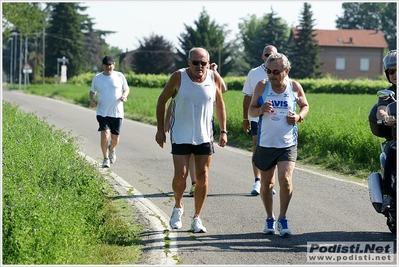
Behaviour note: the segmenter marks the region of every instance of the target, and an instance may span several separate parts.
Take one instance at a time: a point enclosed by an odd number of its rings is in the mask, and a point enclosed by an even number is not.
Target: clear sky
[[[177,37],[186,30],[184,25],[196,28],[193,22],[198,20],[203,8],[218,25],[226,25],[225,29],[231,31],[228,40],[234,39],[239,31],[238,24],[251,15],[256,15],[258,19],[274,10],[278,17],[284,19],[289,26],[297,26],[305,3],[300,1],[212,1],[208,0],[198,1],[148,1],[90,1],[82,2],[82,5],[88,7],[84,13],[89,15],[95,24],[94,29],[113,31],[117,33],[107,35],[106,41],[109,45],[117,47],[123,50],[135,50],[139,45],[138,41],[153,34],[162,36],[167,40],[178,46]],[[311,8],[316,29],[335,29],[335,21],[337,17],[343,15],[342,2],[334,1],[307,1],[311,4]]]

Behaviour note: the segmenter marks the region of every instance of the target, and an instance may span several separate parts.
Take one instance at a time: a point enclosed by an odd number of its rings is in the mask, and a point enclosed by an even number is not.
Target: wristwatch
[[[228,135],[228,131],[226,131],[222,130],[221,132],[220,130],[220,134],[224,134]]]

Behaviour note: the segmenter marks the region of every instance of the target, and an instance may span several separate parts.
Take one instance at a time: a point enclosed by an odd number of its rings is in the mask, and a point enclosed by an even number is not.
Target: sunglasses
[[[207,62],[194,60],[190,60],[192,64],[196,66],[200,64],[202,65],[200,66],[205,66],[209,63]]]
[[[272,54],[269,53],[264,54],[265,57],[268,57]]]
[[[269,74],[273,73],[273,75],[280,75],[284,70],[281,71],[276,69],[274,70],[273,71],[267,68],[266,69],[266,73]]]
[[[392,75],[396,73],[396,69],[388,69],[388,71],[387,71],[389,75]]]

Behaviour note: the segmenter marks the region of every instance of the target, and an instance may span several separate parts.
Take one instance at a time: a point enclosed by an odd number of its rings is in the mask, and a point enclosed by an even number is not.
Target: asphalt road
[[[306,166],[299,166],[294,172],[294,191],[287,215],[293,235],[290,239],[277,236],[266,236],[261,233],[265,225],[265,213],[260,197],[254,197],[249,194],[253,183],[249,152],[229,147],[221,148],[216,145],[209,176],[209,192],[201,217],[208,233],[193,234],[189,232],[190,220],[194,212],[193,198],[184,197],[185,212],[183,216],[183,227],[178,230],[171,230],[172,244],[172,251],[168,256],[178,260],[184,265],[300,265],[309,264],[307,256],[307,242],[395,242],[395,261],[390,264],[396,264],[396,237],[389,232],[383,216],[375,212],[369,200],[367,186],[308,171]],[[165,226],[158,229],[154,229],[154,233],[161,233],[161,237],[155,242],[163,244],[162,234],[171,214],[174,203],[171,185],[173,169],[169,142],[162,150],[155,141],[156,127],[129,120],[125,120],[122,127],[121,139],[116,151],[118,160],[111,166],[111,170],[123,181],[130,185],[158,211],[157,218]],[[98,126],[95,116],[95,110],[74,105],[51,99],[25,94],[21,92],[2,90],[4,100],[18,104],[21,110],[34,113],[56,127],[79,137],[79,146],[82,152],[99,163],[103,160],[100,148],[100,135],[97,131]],[[279,189],[276,185],[277,194],[274,200],[274,208],[277,216],[279,205],[278,193]],[[190,189],[187,185],[186,196]],[[356,264],[364,264],[358,260]],[[379,263],[367,262],[374,265]],[[162,244],[160,250],[162,254]]]

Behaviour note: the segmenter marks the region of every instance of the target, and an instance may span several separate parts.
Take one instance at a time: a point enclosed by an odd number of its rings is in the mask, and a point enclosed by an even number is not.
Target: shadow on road
[[[339,231],[327,232],[320,232],[296,234],[289,238],[283,238],[278,235],[264,235],[260,233],[226,234],[193,234],[187,231],[181,231],[175,231],[183,234],[179,235],[178,242],[179,251],[190,250],[201,250],[202,245],[208,251],[210,247],[216,250],[222,250],[225,252],[263,252],[307,252],[307,242],[384,242],[394,242],[394,252],[396,255],[396,243],[395,236],[387,232],[353,232],[351,233]],[[148,232],[143,235],[151,235],[151,232]],[[151,240],[159,242],[161,240]],[[183,235],[186,232],[187,236]]]

